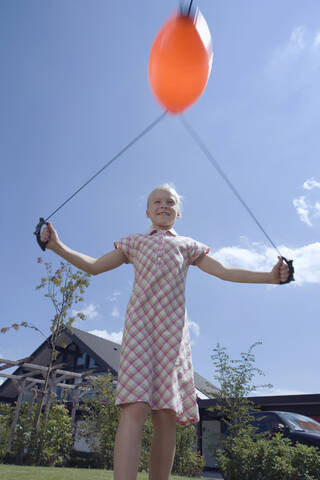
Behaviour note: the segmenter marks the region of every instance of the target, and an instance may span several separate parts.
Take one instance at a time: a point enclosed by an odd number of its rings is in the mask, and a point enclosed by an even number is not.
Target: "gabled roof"
[[[203,399],[207,398],[214,398],[214,394],[218,391],[218,388],[214,385],[206,380],[206,379],[196,372],[194,372],[194,379],[196,390],[200,391],[203,394],[198,397]]]
[[[121,344],[119,344],[84,331],[77,328],[72,328],[71,330],[65,329],[59,338],[58,345],[66,349],[74,344],[82,351],[86,351],[90,357],[94,359],[100,372],[105,372],[109,371],[116,376],[119,369]],[[47,339],[29,356],[28,363],[37,364],[47,366],[49,362],[49,349]],[[218,389],[195,371],[194,378],[197,396],[204,399],[209,398],[204,391],[210,391],[214,392]],[[0,400],[14,401],[17,396],[17,392],[11,380],[7,379],[0,387]],[[15,370],[14,375],[22,374],[23,369],[20,367]]]
[[[72,333],[68,333],[71,338],[78,344],[80,348],[85,349],[92,355],[99,364],[105,364],[106,367],[112,370],[115,375],[119,371],[120,353],[121,345],[117,343],[111,341],[98,336],[76,328],[72,328]]]

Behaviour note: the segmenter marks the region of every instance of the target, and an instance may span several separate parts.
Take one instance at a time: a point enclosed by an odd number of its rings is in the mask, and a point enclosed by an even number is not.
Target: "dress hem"
[[[122,402],[115,403],[115,406],[122,408],[125,404],[126,405],[137,403],[143,403],[147,404],[150,408],[151,411],[166,410],[171,410],[175,412],[176,414],[176,423],[183,426],[189,426],[187,425],[198,423],[200,420],[199,416],[194,417],[190,417],[189,419],[184,421],[180,420],[179,419],[178,415],[175,409],[169,406],[165,406],[160,408],[152,408],[150,404],[150,402],[142,400],[135,400],[137,401],[125,402],[120,401]]]

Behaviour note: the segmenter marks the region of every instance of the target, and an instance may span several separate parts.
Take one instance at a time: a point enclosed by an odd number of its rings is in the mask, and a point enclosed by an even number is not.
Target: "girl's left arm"
[[[289,270],[287,265],[283,263],[282,257],[278,257],[278,261],[270,272],[256,272],[237,268],[227,267],[208,255],[203,255],[193,263],[205,272],[226,281],[245,283],[261,283],[278,284],[287,280],[289,275]]]

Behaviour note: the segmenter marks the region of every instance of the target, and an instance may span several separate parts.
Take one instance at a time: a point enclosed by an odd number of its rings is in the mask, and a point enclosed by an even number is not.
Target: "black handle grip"
[[[45,221],[44,218],[40,217],[40,220],[36,227],[36,229],[34,233],[35,236],[36,234],[37,241],[41,249],[44,251],[46,250],[46,246],[48,242],[42,242],[41,239],[40,234],[41,236],[41,230],[43,226],[44,225],[48,225],[48,222]]]
[[[280,284],[285,284],[290,283],[290,282],[295,280],[294,277],[294,273],[293,260],[288,260],[284,257],[283,256],[281,257],[283,260],[288,265],[289,269],[289,275],[287,280],[283,282],[280,282]]]

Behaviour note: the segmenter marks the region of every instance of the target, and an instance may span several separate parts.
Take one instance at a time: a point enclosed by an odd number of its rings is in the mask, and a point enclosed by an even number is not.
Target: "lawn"
[[[91,469],[56,468],[38,467],[4,465],[0,464],[0,480],[113,480],[113,471]],[[171,476],[171,480],[190,480],[190,477],[175,476]],[[148,480],[148,474],[144,473],[138,473],[138,480]],[[200,478],[193,477],[193,480],[200,480]]]

